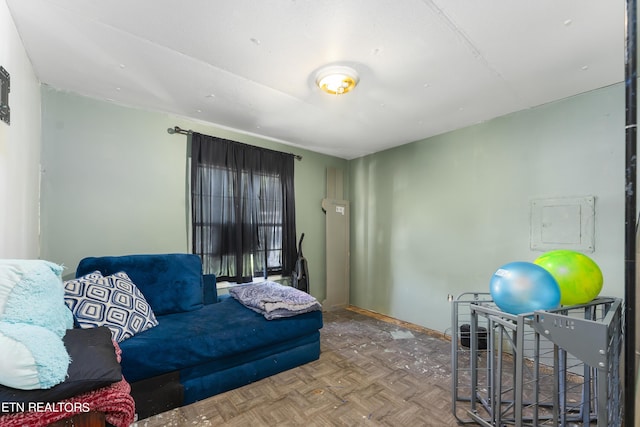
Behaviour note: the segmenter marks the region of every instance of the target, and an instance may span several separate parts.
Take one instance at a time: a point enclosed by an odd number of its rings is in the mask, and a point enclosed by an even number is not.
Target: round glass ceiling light
[[[342,66],[331,66],[323,68],[319,71],[316,77],[316,84],[325,92],[334,95],[339,95],[344,94],[354,89],[359,82],[359,78],[356,71],[350,67]]]

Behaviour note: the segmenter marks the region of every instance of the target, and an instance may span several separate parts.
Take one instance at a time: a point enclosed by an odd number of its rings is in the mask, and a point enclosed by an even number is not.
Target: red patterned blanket
[[[84,412],[95,411],[105,413],[105,418],[107,422],[117,427],[127,427],[134,421],[135,411],[135,403],[130,394],[131,389],[129,384],[124,378],[120,381],[107,386],[57,402],[33,402],[29,405],[30,411],[11,413],[0,416],[0,427],[35,427],[46,426],[60,420],[65,419]],[[114,344],[118,360],[120,361],[121,350],[115,341]]]

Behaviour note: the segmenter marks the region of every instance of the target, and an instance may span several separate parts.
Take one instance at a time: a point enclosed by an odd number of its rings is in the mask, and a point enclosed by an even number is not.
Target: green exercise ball
[[[556,280],[560,288],[561,297],[560,302],[563,305],[572,305],[588,303],[598,296],[603,286],[603,278],[602,273],[598,265],[589,257],[581,253],[570,250],[553,250],[542,255],[535,260],[534,263],[546,269]]]

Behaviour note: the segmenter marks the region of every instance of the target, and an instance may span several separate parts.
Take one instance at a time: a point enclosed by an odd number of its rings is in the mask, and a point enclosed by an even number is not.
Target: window
[[[191,175],[193,252],[201,256],[205,273],[215,273],[219,279],[240,283],[251,281],[253,277],[265,277],[276,274],[290,275],[296,259],[295,232],[295,210],[293,180],[293,155],[277,152],[222,139],[194,133],[192,137],[192,171]]]

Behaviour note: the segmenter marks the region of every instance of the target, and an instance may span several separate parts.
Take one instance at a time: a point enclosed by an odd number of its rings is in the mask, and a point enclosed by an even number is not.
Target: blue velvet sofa
[[[320,330],[323,325],[321,310],[281,319],[267,320],[260,314],[247,308],[229,296],[217,297],[215,276],[202,274],[202,266],[199,256],[188,254],[149,254],[84,258],[77,267],[76,278],[99,270],[104,276],[124,271],[143,294],[155,314],[158,325],[121,342],[122,356],[122,374],[131,384],[139,418],[143,418],[174,407],[188,404],[250,383],[320,358]]]

